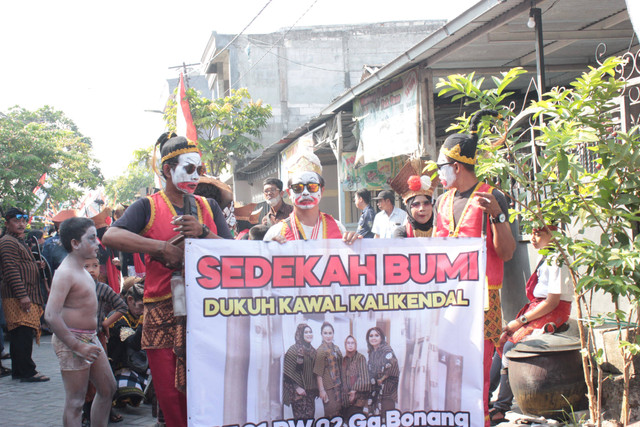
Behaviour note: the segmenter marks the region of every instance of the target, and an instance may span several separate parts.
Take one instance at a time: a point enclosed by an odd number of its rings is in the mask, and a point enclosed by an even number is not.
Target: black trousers
[[[32,351],[35,329],[25,326],[20,326],[9,331],[10,345],[10,352],[12,364],[12,378],[28,378],[33,376],[37,373],[35,364],[32,358]]]

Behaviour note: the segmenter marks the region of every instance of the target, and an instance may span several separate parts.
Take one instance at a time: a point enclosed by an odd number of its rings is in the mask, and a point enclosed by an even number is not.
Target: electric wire
[[[225,93],[225,95],[229,95],[232,88],[236,86],[253,68],[265,58],[276,45],[280,43],[297,24],[313,7],[319,0],[315,0],[296,21],[287,30],[276,42],[274,42],[264,55],[259,59],[233,83],[229,87],[229,88]]]

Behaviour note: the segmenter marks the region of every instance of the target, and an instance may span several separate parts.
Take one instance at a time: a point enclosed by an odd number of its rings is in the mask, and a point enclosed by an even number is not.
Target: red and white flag
[[[177,109],[176,114],[176,128],[178,136],[184,136],[189,140],[197,143],[198,139],[196,127],[193,121],[188,101],[186,97],[186,89],[184,83],[183,73],[180,73],[180,76],[178,90]]]
[[[38,182],[38,184],[33,190],[33,194],[36,194],[40,189],[45,182],[47,177],[47,172],[43,173]]]

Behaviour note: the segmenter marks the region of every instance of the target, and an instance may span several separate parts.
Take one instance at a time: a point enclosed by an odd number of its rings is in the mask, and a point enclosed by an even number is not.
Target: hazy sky
[[[5,112],[12,106],[17,105],[32,110],[48,105],[62,111],[79,126],[81,132],[93,141],[95,154],[107,179],[120,174],[130,161],[133,150],[151,145],[165,128],[160,114],[144,111],[162,109],[166,92],[166,78],[176,78],[178,71],[167,69],[172,66],[199,62],[212,32],[234,34],[241,31],[268,2],[267,8],[244,33],[264,33],[290,27],[312,6],[296,26],[344,24],[417,19],[451,19],[474,4],[478,0],[393,0],[280,0],[178,1],[116,0],[108,2],[49,0],[23,0],[0,3],[0,12],[4,22],[0,26],[0,82],[0,111]]]

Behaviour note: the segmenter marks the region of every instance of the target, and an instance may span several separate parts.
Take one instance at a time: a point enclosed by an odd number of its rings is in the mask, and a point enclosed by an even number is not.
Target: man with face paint
[[[479,182],[475,173],[478,123],[483,115],[499,116],[498,112],[493,110],[480,110],[471,117],[470,124],[471,134],[452,134],[444,141],[437,163],[441,184],[448,191],[439,197],[435,206],[436,215],[434,237],[477,237],[486,236],[487,248],[487,275],[486,282],[488,298],[485,304],[484,335],[484,385],[485,425],[489,427],[488,404],[489,374],[494,348],[500,338],[502,326],[502,317],[500,297],[500,290],[502,286],[504,262],[510,260],[515,250],[515,241],[507,218],[508,206],[504,194],[488,184]]]
[[[264,237],[264,241],[275,240],[281,243],[293,240],[326,239],[328,238],[341,239],[349,244],[362,237],[355,232],[347,232],[343,224],[336,220],[331,216],[320,211],[319,205],[324,189],[325,182],[321,174],[322,168],[318,157],[312,153],[305,153],[297,157],[289,171],[289,177],[287,191],[290,199],[294,201],[294,209],[288,218],[272,226]]]
[[[181,270],[184,257],[184,249],[171,243],[178,235],[191,238],[232,238],[221,209],[215,200],[194,196],[197,209],[197,217],[183,211],[183,195],[195,192],[200,176],[204,172],[199,151],[195,143],[172,133],[164,133],[157,142],[161,156],[161,175],[166,181],[165,190],[139,200],[132,204],[104,235],[103,243],[117,250],[145,253],[146,275],[143,301],[145,306],[142,342],[142,347],[146,350],[160,407],[164,415],[167,426],[187,426],[186,400],[184,392],[185,382],[183,335],[185,326],[184,317],[174,318],[170,281],[172,274]]]
[[[271,226],[287,218],[293,210],[294,207],[284,202],[283,198],[285,194],[283,190],[283,184],[281,180],[273,177],[265,179],[263,186],[263,193],[265,200],[256,206],[256,210],[260,210],[259,222],[266,225]]]

